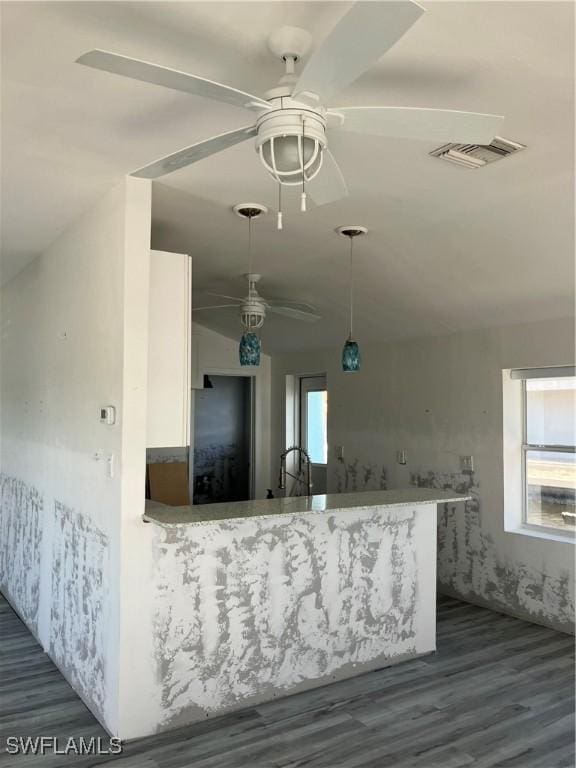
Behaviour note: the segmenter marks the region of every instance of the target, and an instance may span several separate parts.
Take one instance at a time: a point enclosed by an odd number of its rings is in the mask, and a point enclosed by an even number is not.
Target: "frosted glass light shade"
[[[244,333],[240,341],[239,348],[239,358],[241,366],[259,366],[260,362],[261,348],[261,342],[256,333],[249,331]]]
[[[315,138],[292,135],[274,137],[264,142],[260,148],[261,158],[266,168],[273,177],[282,184],[293,185],[300,185],[303,177],[307,182],[315,177],[321,168],[323,156],[323,145]]]
[[[344,372],[356,372],[360,370],[361,364],[360,348],[357,342],[349,339],[345,343],[342,352],[342,368]]]

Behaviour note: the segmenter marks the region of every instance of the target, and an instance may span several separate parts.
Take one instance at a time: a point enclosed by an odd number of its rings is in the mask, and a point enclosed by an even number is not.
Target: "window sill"
[[[508,533],[527,536],[562,543],[576,544],[576,534],[572,531],[561,531],[560,529],[548,528],[541,526],[532,526],[524,524],[517,528],[507,530]]]

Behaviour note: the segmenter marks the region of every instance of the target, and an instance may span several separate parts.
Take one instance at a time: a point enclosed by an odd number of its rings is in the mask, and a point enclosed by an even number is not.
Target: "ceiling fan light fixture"
[[[266,315],[266,304],[259,295],[257,289],[257,284],[261,278],[261,274],[251,273],[247,273],[245,276],[248,282],[248,294],[241,307],[240,316],[241,322],[246,331],[252,331],[261,328],[264,322]]]
[[[301,185],[303,177],[307,183],[315,178],[321,169],[323,156],[323,147],[317,139],[292,135],[273,137],[260,145],[259,152],[262,163],[271,176],[278,182],[285,185]]]
[[[285,105],[281,108],[272,110],[260,117],[257,123],[258,132],[256,142],[256,149],[266,170],[278,183],[286,185],[298,185],[311,180],[318,174],[322,166],[323,152],[326,146],[326,122],[321,112],[305,108],[295,102],[293,108],[284,106],[292,99],[287,98],[282,100]]]
[[[246,330],[255,330],[261,328],[265,319],[265,313],[258,308],[257,310],[249,309],[244,305],[241,310],[241,322]]]

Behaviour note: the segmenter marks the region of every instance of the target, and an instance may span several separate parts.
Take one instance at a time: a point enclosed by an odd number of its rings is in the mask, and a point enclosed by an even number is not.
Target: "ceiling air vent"
[[[444,145],[430,152],[432,156],[437,157],[467,168],[479,168],[496,161],[507,157],[527,147],[525,145],[500,137],[495,137],[490,145],[462,144],[452,143]]]

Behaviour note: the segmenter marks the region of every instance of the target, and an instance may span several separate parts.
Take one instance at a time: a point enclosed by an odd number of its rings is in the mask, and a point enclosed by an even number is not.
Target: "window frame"
[[[299,438],[299,445],[308,450],[307,441],[307,402],[304,406],[303,401],[304,389],[307,398],[309,392],[328,392],[326,374],[314,374],[312,375],[303,375],[299,377],[298,412],[298,418],[299,426],[298,430]],[[326,451],[326,462],[310,462],[312,467],[328,468],[329,446],[327,442]]]
[[[539,532],[553,536],[559,536],[568,540],[576,538],[576,531],[568,528],[564,529],[528,522],[527,475],[527,455],[529,451],[561,453],[576,453],[576,446],[529,443],[527,439],[528,414],[527,391],[527,377],[521,381],[521,421],[522,427],[521,458],[521,528],[530,531]],[[541,380],[555,378],[554,375],[537,377]]]

